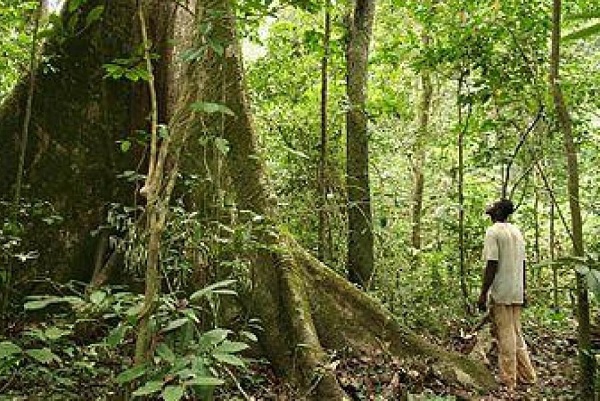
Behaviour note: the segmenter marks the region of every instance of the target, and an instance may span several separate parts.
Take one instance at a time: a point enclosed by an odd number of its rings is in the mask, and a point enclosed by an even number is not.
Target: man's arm
[[[487,294],[494,280],[494,278],[498,269],[498,260],[488,260],[486,266],[480,295],[477,303],[478,309],[482,312],[486,310]]]

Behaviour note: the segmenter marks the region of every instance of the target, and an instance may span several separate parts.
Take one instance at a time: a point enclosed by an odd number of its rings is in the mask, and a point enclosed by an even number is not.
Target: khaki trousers
[[[508,387],[513,389],[517,383],[532,384],[536,382],[536,373],[531,363],[527,347],[522,335],[520,318],[521,316],[521,305],[509,305],[493,304],[491,308],[491,313],[496,329],[496,336],[498,343],[498,357],[500,381]]]

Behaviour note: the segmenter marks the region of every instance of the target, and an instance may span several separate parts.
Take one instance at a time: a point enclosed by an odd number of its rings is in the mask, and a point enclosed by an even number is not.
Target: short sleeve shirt
[[[484,246],[484,257],[486,261],[498,261],[498,270],[496,274],[490,290],[490,295],[494,303],[511,305],[512,304],[523,304],[523,264],[525,260],[525,243],[522,235],[519,229],[515,226],[509,223],[503,223],[497,222],[486,231]]]

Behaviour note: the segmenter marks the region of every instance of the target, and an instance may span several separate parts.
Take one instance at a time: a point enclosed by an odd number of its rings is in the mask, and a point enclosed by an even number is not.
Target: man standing
[[[508,217],[515,211],[512,201],[502,198],[486,210],[493,223],[486,233],[484,245],[484,255],[486,262],[486,267],[480,296],[478,302],[479,311],[485,311],[489,304],[490,314],[496,327],[496,334],[499,352],[499,379],[509,390],[513,390],[517,383],[532,384],[536,381],[536,375],[533,367],[522,335],[520,318],[523,305],[526,301],[525,290],[525,245],[523,237],[519,229],[507,221]]]

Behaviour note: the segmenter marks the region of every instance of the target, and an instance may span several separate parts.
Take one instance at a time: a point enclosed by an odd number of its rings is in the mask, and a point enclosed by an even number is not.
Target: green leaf
[[[118,325],[117,327],[112,330],[111,331],[106,338],[105,341],[106,344],[111,347],[114,347],[120,344],[123,340],[127,331],[128,327],[124,325]]]
[[[42,309],[50,305],[51,304],[58,303],[67,302],[64,298],[54,297],[47,297],[49,298],[35,300],[27,302],[24,305],[25,310],[37,310]]]
[[[2,341],[4,342],[0,342],[0,359],[2,359],[22,352],[21,348],[15,344],[9,341]]]
[[[159,344],[156,350],[157,355],[161,358],[166,361],[170,364],[172,364],[175,362],[176,356],[172,350],[164,343],[160,343],[162,344]]]
[[[165,327],[160,331],[165,332],[166,332],[174,330],[180,327],[189,322],[189,318],[180,318],[169,322],[166,327]]]
[[[67,28],[68,32],[75,33],[76,28],[79,22],[79,14],[72,14],[69,18],[67,24]]]
[[[187,368],[184,369],[180,370],[177,371],[177,374],[181,380],[191,379],[197,376],[193,369]]]
[[[107,295],[106,292],[102,291],[94,291],[90,296],[90,300],[93,304],[98,305],[102,303],[106,298]]]
[[[216,386],[224,384],[225,382],[224,380],[214,377],[196,377],[196,378],[186,381],[185,384],[187,386],[202,386],[200,387]]]
[[[127,140],[121,141],[120,148],[123,153],[126,153],[131,147],[131,142]]]
[[[24,352],[28,355],[37,361],[43,364],[48,364],[54,361],[59,362],[62,360],[48,348],[42,348],[40,349],[29,349]]]
[[[212,41],[211,40],[209,44],[210,46],[216,54],[222,57],[224,53],[224,49],[225,50],[222,44]]]
[[[224,138],[218,137],[214,139],[215,148],[216,147],[222,155],[226,155],[229,151],[229,142]]]
[[[227,364],[235,366],[243,366],[245,365],[244,361],[240,358],[234,355],[230,354],[217,353],[213,353],[212,356],[218,361]]]
[[[200,345],[215,345],[223,341],[227,337],[231,330],[219,329],[214,329],[202,334],[199,341]]]
[[[68,6],[68,10],[69,12],[73,12],[86,2],[86,0],[69,0]]]
[[[49,340],[56,340],[60,338],[71,334],[73,330],[66,330],[56,327],[51,327],[47,329],[46,329],[44,333],[45,337]]]
[[[162,397],[163,397],[165,401],[179,401],[183,396],[185,392],[185,388],[182,386],[167,386],[162,392]]]
[[[199,290],[193,293],[190,297],[191,300],[194,300],[211,293],[214,290],[220,288],[227,287],[235,283],[237,281],[233,280],[225,280],[210,285]]]
[[[307,160],[309,159],[309,156],[302,152],[286,146],[284,146],[284,149],[293,155],[294,155]]]
[[[146,383],[141,387],[134,391],[132,394],[134,397],[139,396],[144,396],[152,394],[161,390],[163,386],[163,382],[161,381],[151,381]]]
[[[195,61],[203,57],[206,51],[207,47],[208,46],[201,46],[200,48],[196,49],[194,49],[194,48],[183,51],[180,57],[182,60],[188,62]]]
[[[138,365],[140,366],[135,366],[120,373],[115,379],[118,384],[122,384],[130,382],[142,376],[146,373],[147,367],[144,365]]]
[[[140,74],[138,74],[136,70],[126,70],[124,74],[125,78],[134,82],[136,82],[141,78]]]
[[[597,294],[598,295],[600,295],[600,271],[599,271],[595,269],[590,269],[587,276],[588,285],[591,291]]]
[[[190,106],[192,110],[198,112],[202,112],[210,114],[215,113],[221,113],[233,116],[235,115],[231,109],[224,105],[215,103],[203,102],[195,102]]]
[[[249,348],[250,347],[246,344],[242,342],[235,342],[226,340],[221,344],[217,346],[214,351],[216,353],[236,353],[244,350]]]
[[[565,15],[565,20],[587,20],[596,18],[600,18],[600,11],[592,11],[592,12],[573,14],[569,14]]]
[[[46,343],[47,339],[43,331],[43,330],[36,328],[32,328],[27,330],[24,334],[29,337],[31,337],[35,339]]]
[[[566,35],[562,39],[566,41],[570,40],[585,39],[600,33],[600,21],[590,26],[577,30]]]
[[[138,304],[132,306],[125,311],[126,316],[130,317],[134,317],[136,319],[133,321],[137,320],[137,317],[142,309],[143,305],[142,303],[138,303]]]
[[[163,139],[166,139],[169,135],[169,130],[168,126],[164,124],[160,124],[158,127],[158,136]]]
[[[228,289],[217,289],[213,291],[214,294],[221,295],[230,295],[235,296],[239,294],[234,290]]]
[[[240,334],[245,337],[249,340],[253,342],[257,342],[258,340],[257,336],[253,333],[248,331],[241,331]]]
[[[86,18],[86,22],[85,24],[86,28],[90,26],[91,24],[100,19],[104,11],[104,7],[103,5],[99,5],[95,7],[88,13],[88,14]]]

